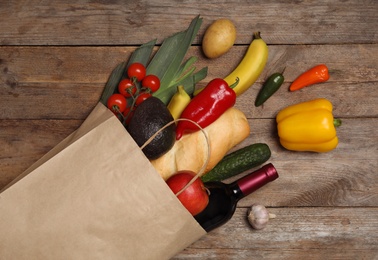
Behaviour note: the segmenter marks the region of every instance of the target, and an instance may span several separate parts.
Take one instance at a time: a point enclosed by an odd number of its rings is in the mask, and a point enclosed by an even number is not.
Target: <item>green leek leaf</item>
[[[126,66],[126,62],[123,62],[117,65],[117,66],[112,72],[106,84],[102,94],[100,98],[100,102],[106,106],[107,105],[107,101],[109,98],[114,92],[117,87],[119,82],[124,74]]]
[[[198,60],[197,57],[192,56],[187,60],[186,61],[186,62],[181,65],[179,69],[176,73],[175,78],[174,76],[175,82],[176,82],[186,77],[187,75],[192,73],[195,69],[195,67],[190,67]]]
[[[130,57],[128,61],[126,69],[133,63],[138,62],[144,65],[145,66],[147,66],[148,61],[149,61],[154,47],[156,43],[156,39],[142,45],[135,50]]]
[[[158,93],[154,95],[165,103],[167,104],[175,93],[179,85],[182,85],[187,93],[190,95],[194,92],[196,83],[204,79],[207,75],[208,68],[206,67],[203,68],[197,72],[177,82],[173,85],[172,85],[168,88],[166,88]]]
[[[156,98],[157,97],[167,104],[175,92],[177,87],[177,78],[182,76],[179,72],[183,72],[186,66],[194,63],[192,58],[186,64],[182,65],[183,60],[197,33],[202,23],[202,19],[198,15],[191,23],[188,29],[182,32],[174,34],[174,35],[165,39],[157,52],[147,67],[147,74],[156,74],[160,79],[161,85],[158,91],[153,94]],[[190,76],[193,71],[189,71],[191,72],[185,76]],[[171,91],[166,89],[174,89]],[[193,82],[192,80],[187,82]]]

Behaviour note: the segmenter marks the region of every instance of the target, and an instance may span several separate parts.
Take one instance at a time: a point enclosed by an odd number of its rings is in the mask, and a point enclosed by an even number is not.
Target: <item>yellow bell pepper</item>
[[[339,126],[342,122],[338,119],[334,119],[332,112],[333,108],[331,102],[323,98],[317,99],[292,105],[281,110],[276,117],[277,127],[281,145],[288,150],[299,151],[326,152],[333,150],[338,144],[338,139],[335,126]]]

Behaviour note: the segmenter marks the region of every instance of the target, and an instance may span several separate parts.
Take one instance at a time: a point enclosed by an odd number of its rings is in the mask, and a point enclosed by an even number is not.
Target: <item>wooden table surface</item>
[[[247,115],[251,128],[250,136],[236,148],[258,142],[267,142],[272,152],[270,160],[281,174],[279,179],[241,201],[233,218],[224,226],[211,232],[177,255],[175,259],[378,259],[378,105],[378,14],[378,2],[374,0],[261,1],[234,0],[222,1],[119,1],[86,0],[66,1],[10,1],[0,0],[0,189],[6,185],[78,127],[97,103],[112,69],[121,62],[125,61],[137,46],[156,38],[159,45],[164,38],[187,28],[191,20],[199,14],[203,19],[203,24],[188,54],[198,56],[197,68],[209,66],[208,76],[198,85],[204,85],[213,78],[226,76],[241,60],[251,40],[254,31],[259,31],[269,47],[269,58],[266,68],[256,83],[237,100],[236,106]],[[281,147],[278,141],[275,119],[277,112],[286,106],[319,97],[327,98],[334,104],[334,116],[343,120],[343,125],[337,129],[340,142],[336,149],[327,153],[290,152]],[[230,18],[237,27],[237,42],[228,53],[217,59],[207,60],[201,52],[201,40],[207,26],[217,18]],[[328,82],[290,93],[287,88],[299,73],[319,63],[326,63],[330,70],[331,76]],[[281,71],[285,67],[285,82],[278,92],[261,107],[255,109],[254,100],[263,80],[273,72]],[[251,229],[246,219],[246,212],[253,203],[263,204],[277,216],[265,229],[258,231]]]

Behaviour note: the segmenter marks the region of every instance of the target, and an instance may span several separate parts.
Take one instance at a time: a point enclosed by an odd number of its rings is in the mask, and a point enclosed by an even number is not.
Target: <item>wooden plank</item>
[[[344,119],[344,124],[337,129],[339,140],[339,144],[336,149],[328,153],[292,152],[286,150],[280,146],[276,130],[276,125],[273,119],[250,119],[251,133],[249,137],[240,144],[234,148],[234,150],[242,147],[247,144],[261,142],[268,143],[272,152],[272,159],[283,162],[286,160],[293,161],[297,160],[300,162],[309,160],[330,161],[334,161],[339,159],[349,161],[357,160],[362,161],[377,158],[377,148],[376,143],[378,136],[376,129],[378,123],[378,119],[374,118],[362,118],[358,119]],[[0,120],[1,139],[2,145],[0,146],[3,154],[0,158],[10,157],[10,155],[21,156],[24,154],[30,155],[38,151],[45,153],[73,131],[81,124],[82,120]]]
[[[378,24],[376,13],[378,7],[376,1],[368,0],[329,1],[325,0],[313,1],[287,1],[261,0],[257,1],[239,0],[216,2],[190,0],[186,1],[162,1],[126,2],[118,0],[108,1],[85,0],[73,1],[60,1],[52,3],[36,1],[9,1],[1,0],[0,5],[0,21],[2,25],[0,29],[0,45],[136,45],[156,37],[160,42],[164,38],[180,30],[184,30],[193,18],[199,14],[203,16],[204,22],[199,35],[194,42],[199,43],[204,31],[213,20],[224,17],[228,17],[234,21],[238,31],[237,44],[245,44],[249,42],[253,31],[260,30],[269,42],[273,44],[298,44],[363,43],[376,43],[378,38],[376,28]],[[353,31],[353,37],[349,36]]]
[[[62,119],[76,119],[81,120],[85,118],[97,103],[103,90],[104,84],[86,83],[72,83],[68,84],[60,83],[53,84],[49,83],[27,83],[23,84],[19,83],[15,89],[4,85],[0,85],[0,105],[2,109],[0,112],[0,118],[5,119],[39,119],[43,118]],[[249,90],[239,97],[235,106],[237,108],[244,112],[248,118],[274,118],[280,110],[292,104],[311,100],[317,98],[326,98],[333,103],[335,117],[343,118],[362,117],[376,117],[378,113],[376,106],[378,95],[376,83],[346,83],[342,84],[334,83],[323,83],[322,85],[310,87],[299,92],[289,92],[286,88],[290,83],[286,83],[266,102],[262,106],[255,108],[254,102],[262,83],[256,83]],[[34,108],[29,110],[25,113],[25,107]],[[359,100],[364,103],[358,103]]]
[[[355,208],[330,208],[307,207],[303,208],[267,208],[270,212],[276,214],[277,218],[270,220],[265,229],[259,230],[252,229],[246,219],[247,213],[247,208],[238,208],[232,219],[225,225],[209,233],[173,258],[177,259],[377,259],[378,243],[378,211],[376,207],[370,208],[359,207]]]
[[[188,248],[171,260],[188,259],[188,260],[199,259],[233,260],[268,259],[282,259],[303,260],[301,259],[316,260],[321,259],[334,260],[357,259],[376,260],[376,252],[372,250],[349,249],[347,252],[337,249],[339,248],[329,249],[325,249],[319,248],[302,250],[304,249],[299,249],[283,248],[272,250],[260,248],[256,250],[238,249],[196,249]],[[255,241],[251,241],[252,244]]]
[[[343,83],[341,82],[317,84],[295,92],[289,92],[288,88],[290,84],[285,82],[277,92],[260,107],[255,107],[254,104],[256,97],[263,83],[255,83],[249,90],[239,97],[236,106],[246,114],[248,118],[275,118],[278,112],[282,109],[290,105],[311,100],[318,98],[327,98],[333,105],[333,113],[335,117],[342,118],[365,117],[376,117],[378,113],[376,106],[378,98],[377,86],[377,82],[362,83]]]
[[[359,119],[346,119],[338,132],[340,144],[334,151],[320,154],[316,153],[294,152],[287,151],[280,146],[275,131],[275,124],[273,119],[250,119],[251,135],[243,142],[233,149],[237,149],[249,144],[259,142],[267,143],[272,151],[272,155],[269,161],[275,165],[280,175],[279,179],[244,199],[239,204],[244,207],[257,201],[269,206],[378,206],[378,180],[375,173],[378,167],[377,148],[378,134],[376,130],[378,123],[378,118],[361,118]],[[0,188],[2,188],[77,128],[83,122],[79,120],[0,120]],[[235,176],[226,182],[230,182],[236,178]]]
[[[370,118],[362,118],[360,119],[344,119],[343,125],[337,129],[339,144],[336,149],[328,153],[294,152],[286,150],[279,144],[276,127],[274,120],[267,120],[250,119],[251,134],[244,142],[237,146],[234,150],[252,143],[262,142],[268,144],[272,152],[270,160],[280,172],[279,180],[270,184],[269,192],[273,190],[279,193],[267,194],[266,189],[255,193],[241,202],[244,206],[250,204],[255,200],[263,200],[263,204],[286,206],[330,205],[349,206],[373,206],[378,204],[376,169],[378,165],[378,134],[376,130],[378,126],[378,120]],[[282,190],[288,195],[282,196]],[[228,181],[234,181],[234,177]]]
[[[39,83],[43,82],[56,83],[104,83],[116,65],[128,59],[136,47],[15,47],[1,46],[0,51],[0,63],[2,82],[14,87],[21,83],[30,82]],[[359,82],[375,82],[377,77],[378,44],[362,45],[302,45],[298,46],[286,45],[272,45],[268,43],[269,49],[269,59],[262,76],[259,80],[261,82],[265,76],[277,71],[281,71],[285,68],[284,76],[287,82],[291,82],[297,77],[299,73],[319,63],[326,63],[330,70],[330,82],[354,83]],[[209,77],[207,81],[215,77],[224,77],[236,67],[246,52],[248,46],[235,46],[226,54],[216,59],[206,59],[201,52],[201,48],[193,45],[188,52],[188,56],[195,56],[199,58],[195,66],[199,68],[209,66]]]
[[[250,118],[273,118],[279,110],[290,104],[319,97],[329,98],[334,104],[335,115],[341,117],[353,117],[357,116],[372,117],[377,116],[376,103],[378,96],[376,89],[378,74],[378,44],[371,45],[303,46],[270,46],[270,57],[265,70],[257,82],[244,94],[238,98],[237,106]],[[116,65],[128,58],[130,54],[135,48],[83,47],[0,47],[0,108],[0,118],[14,119],[18,118],[35,119],[43,118],[66,119],[84,119],[98,101],[106,81]],[[192,47],[188,55],[200,57],[196,68],[209,67],[209,75],[198,86],[203,86],[213,78],[226,76],[238,63],[243,57],[246,47],[235,46],[230,52],[216,60],[210,60],[203,58],[198,47]],[[315,85],[296,92],[288,92],[288,86],[300,73],[315,65],[323,62],[327,63],[331,71],[331,78],[327,83]],[[276,71],[280,71],[285,67],[285,82],[278,92],[264,106],[257,108],[253,107],[254,101],[264,79]],[[33,107],[26,114],[23,107]],[[355,105],[358,100],[364,101],[358,105]]]

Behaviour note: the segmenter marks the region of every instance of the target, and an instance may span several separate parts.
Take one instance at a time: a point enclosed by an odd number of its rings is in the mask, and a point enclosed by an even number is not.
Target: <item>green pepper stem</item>
[[[342,124],[342,120],[340,119],[334,119],[333,122],[334,126],[337,127],[341,126]]]
[[[235,87],[236,87],[239,82],[239,78],[237,77],[235,82],[231,85],[229,87],[233,89]]]

